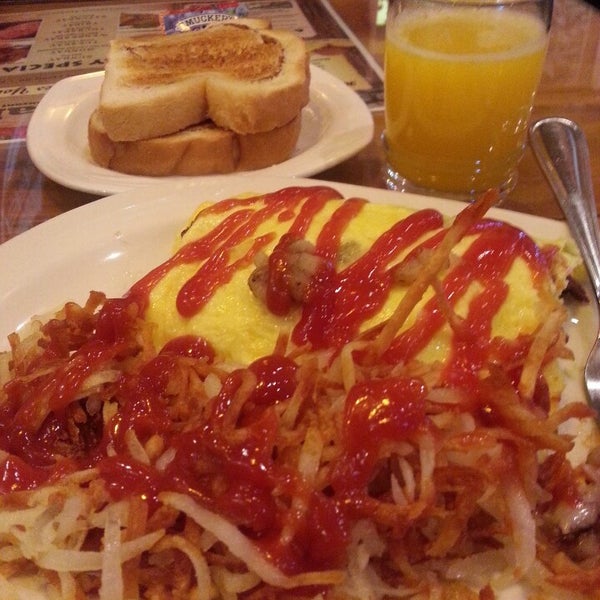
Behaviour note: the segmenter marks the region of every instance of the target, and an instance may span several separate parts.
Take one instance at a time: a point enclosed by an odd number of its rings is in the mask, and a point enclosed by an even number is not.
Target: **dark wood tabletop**
[[[533,112],[533,119],[549,116],[564,116],[578,123],[587,136],[592,166],[592,176],[596,199],[600,204],[600,11],[580,0],[556,0],[548,55]],[[31,162],[23,136],[0,143],[0,243],[5,241],[46,220],[86,203],[96,200],[98,196],[70,189],[47,178]],[[381,188],[385,187],[383,172],[384,157],[381,140],[384,123],[383,111],[373,111],[375,126],[373,139],[364,149],[335,167],[314,175],[315,178],[336,182],[351,183]],[[553,218],[563,218],[560,209],[529,148],[520,165],[517,186],[504,202],[504,208]],[[378,1],[374,0],[351,2],[344,0],[331,0],[331,4],[343,20],[380,64],[383,58],[384,26],[377,23]],[[25,10],[34,17],[35,11],[74,6],[94,6],[94,2],[30,2],[3,5],[3,14]]]

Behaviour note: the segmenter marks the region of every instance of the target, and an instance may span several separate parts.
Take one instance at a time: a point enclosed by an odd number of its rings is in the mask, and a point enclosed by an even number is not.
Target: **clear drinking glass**
[[[387,162],[387,183],[389,188],[468,199],[489,188],[498,188],[503,196],[515,186],[517,167],[523,153],[534,94],[541,77],[552,11],[552,0],[515,0],[511,2],[486,0],[391,0],[387,16],[385,58],[385,127],[384,140]]]

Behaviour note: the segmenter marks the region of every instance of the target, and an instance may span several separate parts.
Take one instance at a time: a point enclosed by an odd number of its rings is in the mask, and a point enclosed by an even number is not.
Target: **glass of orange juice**
[[[387,183],[389,188],[469,199],[488,188],[497,188],[503,197],[513,188],[517,178],[517,167],[525,147],[527,127],[536,88],[541,77],[552,11],[552,0],[453,0],[391,0],[388,11],[385,52],[385,127],[384,140],[387,162]]]

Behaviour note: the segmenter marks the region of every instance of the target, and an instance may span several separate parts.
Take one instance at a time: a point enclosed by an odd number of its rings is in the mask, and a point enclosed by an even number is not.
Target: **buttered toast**
[[[303,40],[291,32],[266,29],[257,30],[241,24],[224,23],[195,32],[116,39],[111,42],[100,96],[99,111],[107,135],[114,141],[133,141],[168,135],[208,120],[221,127],[243,135],[269,131],[289,124],[309,101],[309,60]]]

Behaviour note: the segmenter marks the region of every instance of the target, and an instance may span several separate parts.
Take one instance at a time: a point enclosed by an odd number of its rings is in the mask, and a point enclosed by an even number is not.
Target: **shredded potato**
[[[10,351],[0,356],[0,490],[0,596],[78,599],[258,599],[311,598],[384,600],[389,598],[490,600],[515,583],[536,598],[600,598],[600,449],[576,466],[567,460],[574,440],[559,430],[567,420],[593,418],[584,402],[558,407],[558,398],[544,399],[544,369],[559,358],[571,358],[562,329],[567,313],[548,285],[544,298],[548,316],[534,334],[525,336],[507,360],[489,360],[467,385],[445,379],[443,365],[386,359],[407,317],[430,287],[438,299],[439,311],[458,337],[467,335],[440,280],[453,263],[452,249],[483,216],[496,197],[490,193],[455,218],[437,247],[396,273],[396,282],[409,288],[394,313],[383,325],[362,333],[338,349],[298,347],[282,334],[272,355],[252,365],[233,365],[212,357],[157,350],[139,305],[132,298],[108,299],[95,291],[83,307],[71,302],[46,323],[36,323],[28,337],[9,336]],[[487,340],[505,353],[509,342]]]

